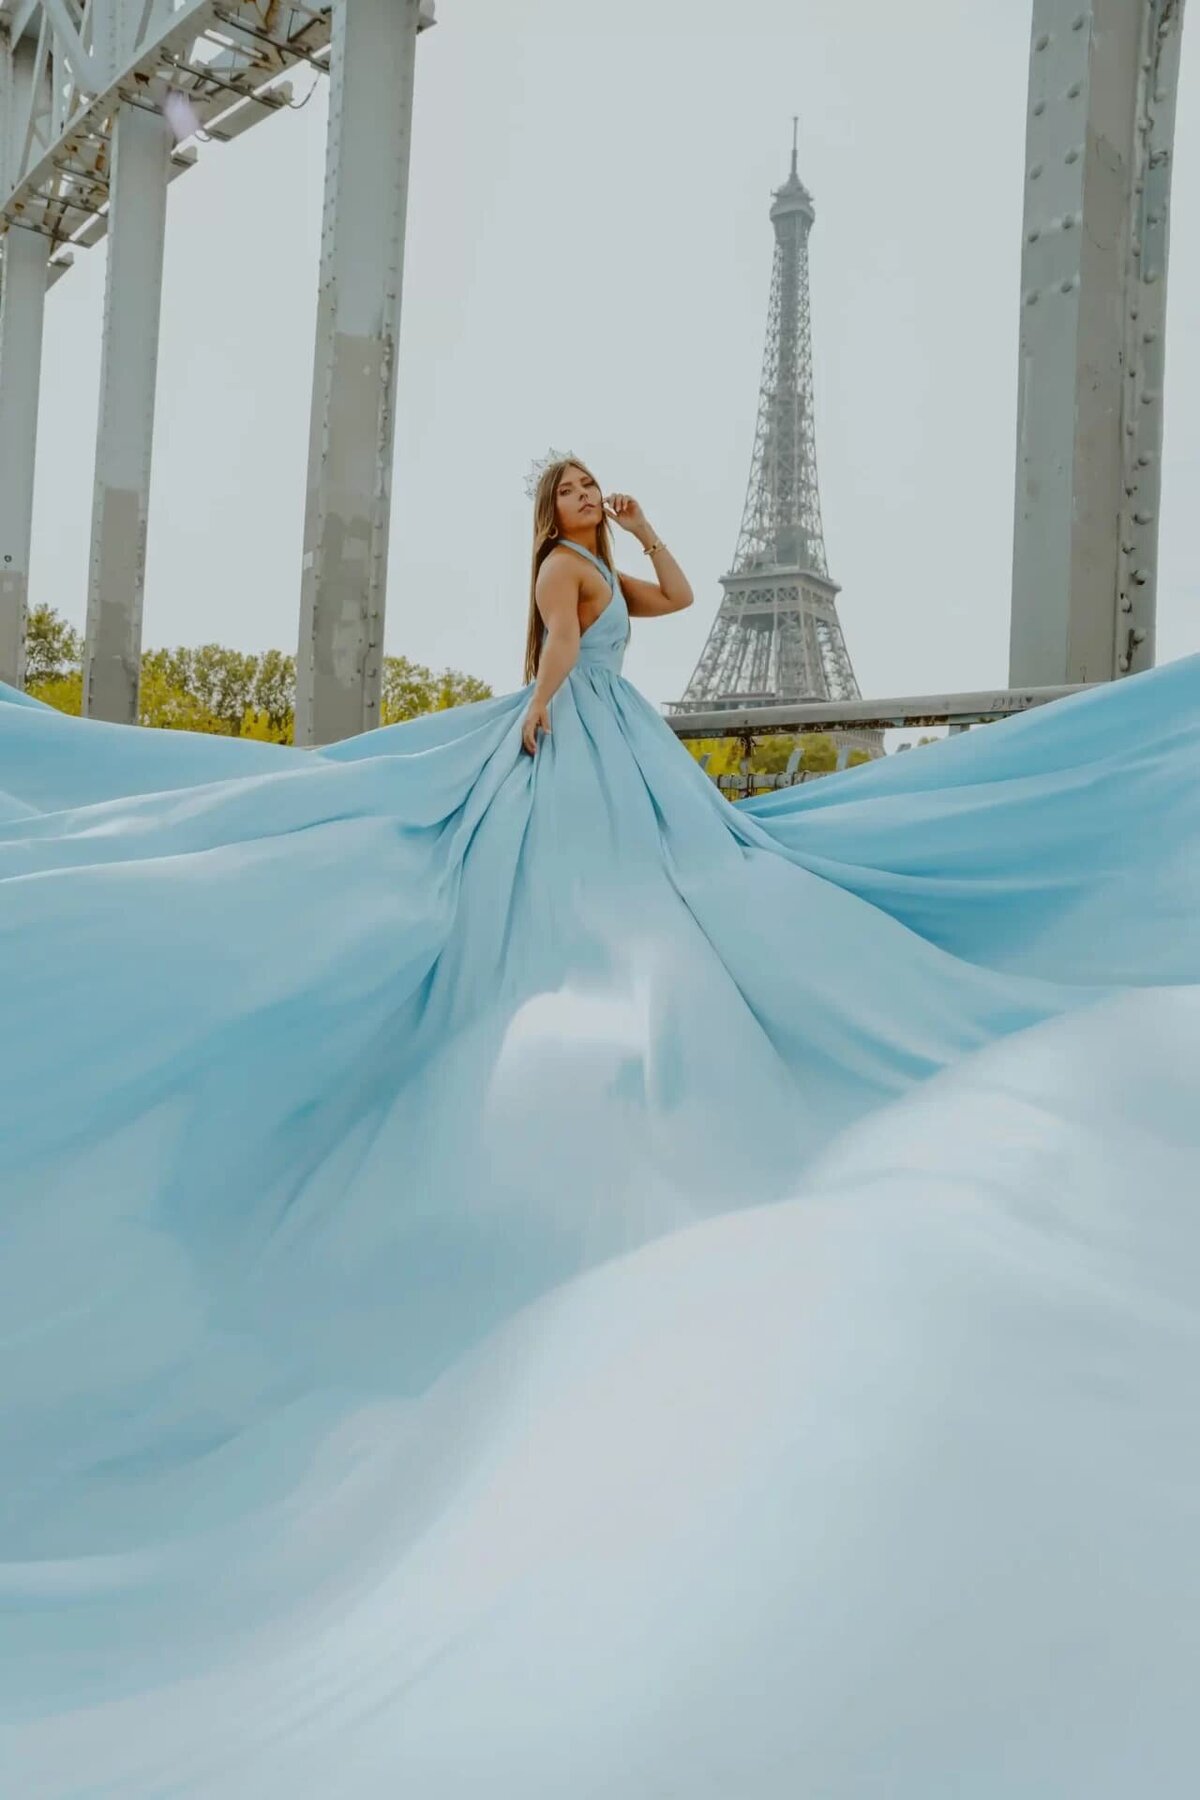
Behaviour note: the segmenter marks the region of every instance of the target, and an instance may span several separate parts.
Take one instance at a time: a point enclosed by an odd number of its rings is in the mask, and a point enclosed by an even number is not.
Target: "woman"
[[[549,731],[549,701],[578,660],[582,635],[593,627],[611,600],[629,616],[656,617],[691,605],[693,592],[674,557],[649,526],[639,505],[627,494],[614,494],[606,510],[595,476],[573,461],[554,457],[541,472],[535,496],[533,579],[524,678],[535,687],[522,730],[523,748],[535,752],[538,731]],[[634,534],[650,557],[659,580],[655,583],[614,576],[606,515]],[[579,552],[596,568],[581,567],[578,558],[566,552]]]
[[[692,590],[630,496],[601,494],[582,462],[554,457],[539,480],[525,687],[312,752],[73,720],[0,692],[0,1225],[0,1735],[13,1794],[690,1796],[766,1800],[1189,1792],[1199,1568],[1194,1527],[1200,1081],[1200,659],[1194,658],[910,755],[730,807],[620,671],[630,621],[689,605]],[[657,583],[613,572],[609,518],[644,542]]]

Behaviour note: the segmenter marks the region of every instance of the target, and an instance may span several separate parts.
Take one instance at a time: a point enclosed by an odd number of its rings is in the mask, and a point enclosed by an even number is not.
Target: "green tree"
[[[32,681],[26,680],[26,690],[30,695],[64,713],[79,717],[82,711],[82,671],[78,669]]]
[[[39,605],[29,611],[26,630],[26,689],[32,693],[39,684],[59,682],[81,670],[83,645],[80,634],[52,608],[46,605]]]
[[[174,681],[169,667],[164,665],[161,652],[151,652],[143,657],[138,700],[138,723],[149,728],[186,730],[217,735],[238,735],[231,728],[228,720],[212,712],[198,695]]]
[[[401,656],[389,656],[384,658],[381,711],[381,723],[392,724],[425,713],[444,709],[491,697],[492,689],[475,678],[447,669],[436,674],[424,665],[416,664]]]
[[[224,735],[238,735],[245,712],[251,705],[259,658],[251,653],[239,652],[211,642],[195,648],[158,649],[142,654],[142,683],[164,694],[170,691],[186,696],[194,705],[186,711],[189,717],[206,716],[215,722],[210,726],[189,723],[178,728],[215,730]],[[173,716],[160,721],[155,708],[155,716],[143,722],[174,724]]]
[[[294,717],[295,693],[295,657],[273,649],[260,654],[252,688],[250,712],[263,717],[271,731],[286,731],[290,742]]]
[[[153,729],[180,729],[290,743],[294,740],[295,658],[276,649],[249,654],[211,643],[199,647],[149,650],[143,653],[139,694],[139,723]],[[30,611],[27,635],[27,692],[64,712],[81,712],[83,643],[79,635],[49,606]],[[481,680],[449,668],[436,673],[399,655],[384,657],[381,721],[385,724],[491,697],[492,689]]]
[[[783,773],[794,750],[799,747],[801,751],[800,769],[809,773],[826,773],[834,771],[837,765],[837,746],[833,737],[823,733],[807,733],[799,735],[762,737],[755,741],[749,763],[750,775]],[[726,739],[685,740],[690,751],[698,760],[708,753],[708,774],[715,776],[740,772],[745,750],[739,739]],[[863,752],[856,760],[868,760]]]

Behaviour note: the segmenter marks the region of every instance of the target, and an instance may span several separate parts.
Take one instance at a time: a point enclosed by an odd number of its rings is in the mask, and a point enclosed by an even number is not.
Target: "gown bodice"
[[[614,571],[597,555],[569,539],[559,538],[557,543],[571,548],[589,560],[608,580],[613,597],[598,617],[581,634],[578,664],[589,669],[605,669],[614,674],[620,673],[631,632],[630,618],[621,587]]]

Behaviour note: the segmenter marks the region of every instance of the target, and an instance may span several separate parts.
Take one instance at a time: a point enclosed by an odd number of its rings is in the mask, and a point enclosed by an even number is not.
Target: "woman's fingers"
[[[521,734],[523,747],[531,754],[536,754],[537,734],[539,729],[549,734],[551,729],[547,710],[544,709],[535,714],[529,714],[524,721]]]

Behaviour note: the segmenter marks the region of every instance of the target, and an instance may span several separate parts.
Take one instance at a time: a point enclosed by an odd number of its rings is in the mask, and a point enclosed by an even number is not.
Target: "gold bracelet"
[[[646,554],[651,556],[659,550],[666,548],[660,540],[656,538],[651,545],[643,547]]]

